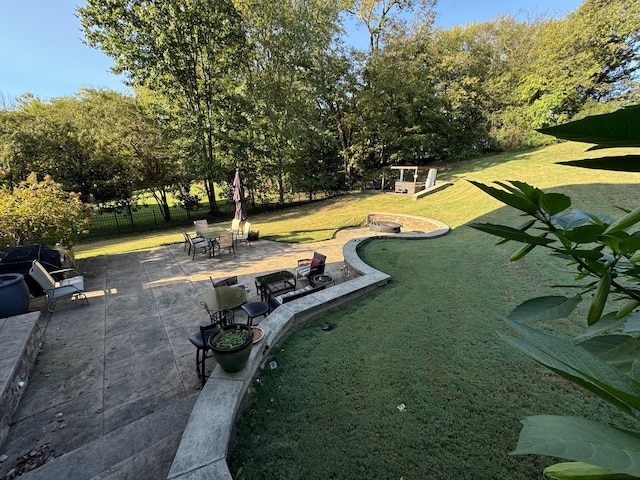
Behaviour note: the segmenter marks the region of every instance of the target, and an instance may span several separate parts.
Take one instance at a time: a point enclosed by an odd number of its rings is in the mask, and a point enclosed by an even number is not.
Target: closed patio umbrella
[[[244,208],[245,197],[244,196],[244,188],[242,184],[241,178],[238,170],[236,170],[235,176],[233,184],[234,188],[234,193],[233,198],[235,202],[235,213],[234,218],[244,222],[247,218]]]

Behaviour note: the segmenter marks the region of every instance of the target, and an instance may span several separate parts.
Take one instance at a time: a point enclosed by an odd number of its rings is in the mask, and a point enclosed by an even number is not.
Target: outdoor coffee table
[[[271,289],[272,293],[282,292],[288,290],[295,290],[296,286],[296,279],[294,273],[284,270],[283,270],[254,278],[255,280],[256,290],[258,294],[260,285],[267,285]]]

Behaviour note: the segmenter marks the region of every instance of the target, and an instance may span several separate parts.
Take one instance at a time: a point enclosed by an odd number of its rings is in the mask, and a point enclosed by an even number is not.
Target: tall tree
[[[235,127],[229,124],[237,117],[228,113],[235,112],[244,79],[247,54],[245,47],[245,34],[240,16],[230,0],[182,0],[175,2],[148,0],[88,0],[87,5],[77,9],[89,45],[99,48],[115,60],[114,72],[126,74],[132,85],[146,87],[163,95],[180,107],[193,139],[194,152],[198,159],[199,172],[206,180],[207,192],[212,210],[216,209],[214,182],[221,179],[221,162],[229,149],[227,132]]]
[[[316,113],[319,81],[323,56],[327,55],[340,29],[339,17],[340,3],[333,0],[312,0],[305,2],[293,2],[282,0],[267,2],[260,0],[235,0],[236,6],[241,13],[246,24],[252,53],[248,90],[253,107],[252,124],[260,132],[252,138],[260,143],[253,150],[259,157],[259,167],[267,179],[275,179],[279,200],[282,204],[289,184],[288,177],[295,159],[299,154],[301,145],[305,142],[307,133],[318,117]]]

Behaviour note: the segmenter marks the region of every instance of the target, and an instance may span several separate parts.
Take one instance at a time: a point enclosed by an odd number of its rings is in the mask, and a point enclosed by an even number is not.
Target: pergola
[[[385,181],[384,169],[400,170],[400,176],[399,180],[395,182],[395,193],[402,193],[413,194],[424,188],[424,185],[417,185],[417,181],[419,166],[392,166],[384,168],[381,185],[384,189]],[[412,172],[413,177],[413,181],[405,181],[405,171]]]

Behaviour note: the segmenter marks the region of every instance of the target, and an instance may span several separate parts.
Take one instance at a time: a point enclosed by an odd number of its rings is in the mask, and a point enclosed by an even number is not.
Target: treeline
[[[78,192],[86,202],[132,206],[136,191],[149,190],[169,219],[168,193],[172,192],[187,204],[194,201],[189,188],[194,181],[203,181],[212,211],[216,212],[216,185],[229,185],[237,168],[242,173],[251,203],[275,195],[281,203],[293,192],[304,192],[309,196],[352,188],[385,166],[401,164],[423,165],[436,161],[455,161],[493,151],[537,145],[544,141],[532,129],[595,113],[610,111],[637,101],[640,35],[640,2],[629,0],[586,0],[577,10],[562,18],[542,17],[523,22],[509,16],[443,30],[434,26],[436,0],[308,0],[300,3],[287,0],[187,0],[171,1],[89,0],[77,10],[87,43],[114,58],[114,71],[125,76],[136,95],[126,96],[116,92],[86,89],[76,95],[46,101],[24,94],[12,108],[0,111],[0,161],[6,185],[16,185],[33,171],[50,175],[68,191]],[[345,43],[344,22],[359,21],[370,39],[366,50],[350,49]]]

